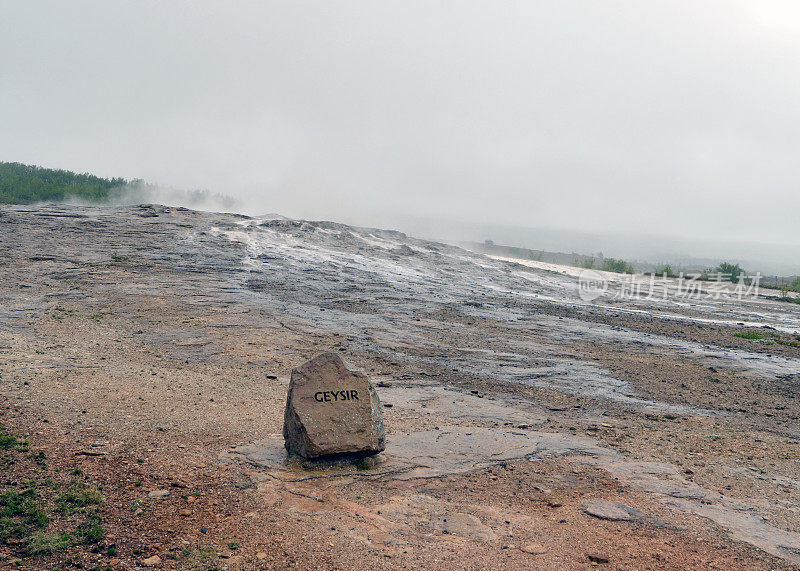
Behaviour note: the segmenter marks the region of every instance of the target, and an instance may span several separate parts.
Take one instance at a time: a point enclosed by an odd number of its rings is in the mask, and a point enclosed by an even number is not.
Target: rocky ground
[[[422,568],[796,568],[800,566],[800,398],[800,305],[764,297],[739,299],[680,298],[581,300],[574,271],[488,257],[391,232],[279,219],[258,219],[153,206],[114,208],[4,206],[0,215],[0,565],[21,568]],[[290,370],[321,351],[335,350],[374,380],[383,403],[388,448],[372,463],[306,466],[282,457],[282,416]]]

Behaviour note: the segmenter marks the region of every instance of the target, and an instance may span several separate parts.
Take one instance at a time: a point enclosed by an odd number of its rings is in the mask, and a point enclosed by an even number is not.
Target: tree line
[[[62,201],[71,197],[96,202],[106,200],[111,189],[126,185],[129,182],[122,178],[102,178],[87,173],[80,174],[65,170],[45,168],[13,162],[0,162],[0,203],[13,204],[25,204],[42,201]]]

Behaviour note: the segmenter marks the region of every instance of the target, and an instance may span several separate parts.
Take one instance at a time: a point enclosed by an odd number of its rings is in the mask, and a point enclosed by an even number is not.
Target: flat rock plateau
[[[735,300],[714,297],[580,300],[575,269],[482,256],[450,245],[410,238],[398,232],[348,227],[341,224],[198,212],[155,205],[115,208],[48,205],[0,207],[0,423],[8,433],[29,439],[27,451],[1,449],[3,491],[28,480],[76,478],[100,490],[103,502],[92,508],[102,522],[103,538],[32,554],[19,542],[0,543],[0,564],[27,568],[326,569],[397,568],[673,568],[776,569],[800,567],[800,306],[765,296]],[[383,405],[387,450],[373,459],[323,464],[286,459],[281,433],[287,386],[291,369],[324,351],[336,352],[372,379]],[[734,333],[759,332],[748,340]]]

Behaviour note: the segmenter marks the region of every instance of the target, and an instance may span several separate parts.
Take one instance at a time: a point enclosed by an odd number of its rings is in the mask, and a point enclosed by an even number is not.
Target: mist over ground
[[[232,212],[245,213],[237,200],[230,196],[205,190],[186,190],[148,184],[142,181],[135,181],[122,187],[113,189],[109,194],[107,202],[112,205],[123,206],[147,203],[186,207],[191,209],[212,212]]]
[[[272,2],[78,2],[31,2],[5,4],[0,22],[0,159],[114,177],[141,178],[161,188],[198,189],[234,199],[205,203],[169,192],[150,201],[251,213],[278,212],[294,218],[331,219],[367,226],[383,226],[443,239],[487,239],[529,247],[672,261],[675,256],[742,259],[771,271],[799,272],[800,236],[797,232],[800,173],[794,166],[800,95],[800,8],[793,2],[566,2],[562,3]]]
[[[490,240],[498,244],[548,251],[622,258],[660,267],[667,263],[677,268],[686,267],[692,269],[716,267],[722,260],[740,264],[751,272],[785,277],[800,274],[800,246],[788,244],[774,244],[718,239],[628,233],[596,232],[544,227],[534,228],[476,222],[469,223],[443,218],[389,215],[355,216],[342,215],[337,221],[361,226],[400,230],[413,236],[462,244]],[[141,183],[137,183],[116,189],[110,193],[108,203],[119,206],[152,203],[184,207],[211,212],[230,212],[256,216],[281,214],[263,210],[240,199],[206,190],[190,191]]]

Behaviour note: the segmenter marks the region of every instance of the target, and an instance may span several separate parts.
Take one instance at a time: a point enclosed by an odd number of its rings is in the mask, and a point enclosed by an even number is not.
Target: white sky
[[[0,159],[227,193],[243,200],[250,212],[278,212],[295,217],[336,219],[366,224],[419,215],[467,222],[800,244],[800,2],[671,1],[445,2],[297,2],[147,1],[49,2],[0,0]]]

